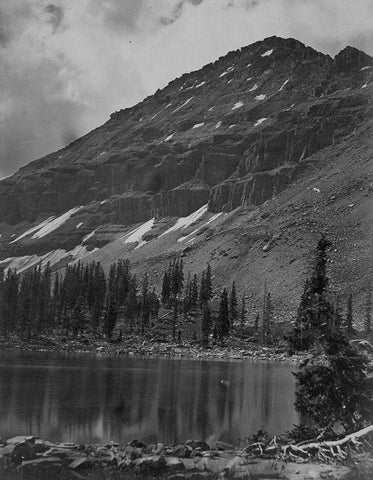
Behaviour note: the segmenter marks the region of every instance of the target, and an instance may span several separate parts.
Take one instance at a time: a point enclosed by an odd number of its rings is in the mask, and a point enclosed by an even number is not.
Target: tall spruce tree
[[[207,304],[212,298],[213,287],[212,284],[212,276],[211,267],[209,263],[208,262],[206,270],[202,272],[200,286],[199,300],[200,302],[201,308],[203,308],[203,305]]]
[[[141,335],[144,335],[145,331],[149,324],[150,316],[149,292],[149,279],[146,273],[143,278],[141,294],[141,298],[140,302],[141,308],[140,327]]]
[[[164,272],[161,294],[162,303],[164,306],[168,306],[170,301],[170,295],[171,291],[170,282],[169,272],[168,271]]]
[[[230,324],[230,328],[233,329],[234,327],[234,323],[237,321],[238,317],[238,304],[235,281],[233,281],[230,293],[229,300],[229,308]]]
[[[196,274],[194,274],[191,289],[191,308],[194,309],[197,307],[198,301],[198,279]]]
[[[133,332],[135,324],[135,322],[139,312],[139,308],[137,280],[136,275],[134,275],[130,278],[129,287],[129,292],[127,296],[125,307],[125,315],[129,322],[130,327],[130,331]]]
[[[18,291],[18,286],[19,278],[14,270],[8,269],[8,270],[3,283],[2,310],[2,332],[5,336],[12,332],[15,332],[17,327],[17,321]]]
[[[246,305],[245,298],[243,295],[241,304],[240,323],[240,330],[241,336],[243,333],[245,320],[246,314]]]
[[[224,338],[229,335],[230,326],[229,311],[229,306],[228,293],[226,288],[224,288],[221,295],[220,300],[218,315],[216,322],[216,330],[217,338],[222,342]]]
[[[308,350],[321,335],[325,334],[332,329],[334,324],[333,307],[328,298],[328,278],[326,274],[327,256],[327,250],[331,243],[325,237],[321,237],[317,245],[316,256],[310,278],[306,280],[304,289],[298,309],[297,315],[293,331],[289,337],[289,347],[291,351],[304,350]]]
[[[209,342],[209,337],[211,329],[212,322],[211,315],[211,310],[208,304],[205,304],[203,308],[202,324],[201,328],[202,338],[202,344],[206,347],[208,346]]]
[[[320,428],[330,429],[336,424],[342,425],[348,434],[371,423],[373,419],[373,400],[366,379],[368,360],[355,349],[341,331],[328,331],[322,337],[324,356],[319,353],[312,359],[308,359],[295,374],[297,380],[296,397],[295,407],[300,413],[313,421]]]
[[[103,332],[107,339],[111,340],[117,320],[118,316],[118,310],[117,306],[116,301],[113,295],[109,293],[106,300],[103,325]]]

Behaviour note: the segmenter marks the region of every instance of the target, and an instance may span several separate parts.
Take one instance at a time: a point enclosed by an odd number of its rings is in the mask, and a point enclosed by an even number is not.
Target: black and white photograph
[[[373,480],[373,0],[0,0],[0,480]]]

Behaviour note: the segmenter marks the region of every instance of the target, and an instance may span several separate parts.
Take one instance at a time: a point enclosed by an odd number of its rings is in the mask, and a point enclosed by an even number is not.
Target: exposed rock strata
[[[335,145],[348,135],[372,113],[370,87],[373,74],[373,58],[349,46],[333,59],[294,40],[272,37],[229,54],[197,71],[182,76],[134,107],[114,113],[108,122],[59,151],[31,163],[12,176],[0,182],[0,221],[6,225],[30,224],[52,215],[58,215],[78,205],[83,205],[91,225],[114,224],[128,225],[166,216],[186,216],[208,202],[210,211],[229,211],[241,205],[257,206],[279,193],[294,180],[312,155],[331,145]],[[3,256],[35,248],[16,245],[10,248],[5,234],[2,247]],[[60,236],[62,248],[76,225],[66,228]]]

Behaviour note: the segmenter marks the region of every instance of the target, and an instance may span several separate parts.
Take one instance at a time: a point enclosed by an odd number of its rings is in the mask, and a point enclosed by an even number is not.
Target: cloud
[[[179,0],[172,10],[171,15],[169,16],[161,16],[160,18],[160,22],[164,25],[168,25],[173,23],[180,18],[180,17],[183,13],[185,4],[190,4],[194,6],[199,6],[205,0]]]
[[[64,16],[64,12],[62,7],[52,4],[50,4],[45,7],[45,11],[49,16],[47,22],[51,24],[53,29],[53,33],[55,33],[61,28]]]
[[[94,0],[94,10],[101,16],[103,24],[112,29],[129,32],[133,32],[140,28],[139,21],[142,15],[143,9],[144,11],[145,0],[109,0],[105,1],[99,0]]]
[[[233,8],[234,7],[239,8],[243,8],[247,9],[254,8],[260,3],[260,0],[228,0],[227,4],[225,5],[229,8]]]
[[[68,0],[0,0],[0,62],[1,80],[0,115],[0,176],[11,173],[27,162],[63,146],[75,137],[83,134],[106,121],[111,112],[134,104],[166,85],[169,81],[185,72],[197,69],[230,51],[273,35],[296,38],[317,49],[333,55],[349,44],[373,54],[373,6],[371,0],[356,0],[350,3],[337,0]]]

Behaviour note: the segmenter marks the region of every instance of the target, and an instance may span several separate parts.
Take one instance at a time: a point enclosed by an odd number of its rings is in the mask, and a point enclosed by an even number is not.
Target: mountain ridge
[[[27,269],[44,257],[57,259],[53,266],[57,269],[80,258],[97,258],[105,264],[121,255],[131,258],[143,269],[157,259],[160,268],[170,255],[195,256],[200,241],[209,242],[209,231],[219,228],[228,237],[230,217],[242,214],[248,232],[252,216],[278,198],[284,198],[299,178],[306,182],[313,162],[321,156],[321,169],[327,168],[326,158],[347,142],[361,156],[359,144],[364,139],[368,153],[370,146],[368,133],[372,114],[372,57],[352,47],[347,47],[332,58],[294,40],[272,37],[227,54],[197,71],[182,75],[135,106],[113,113],[106,123],[60,150],[28,164],[11,177],[0,181],[0,217],[2,232],[0,251],[3,266],[17,266],[21,259]],[[193,226],[184,227],[159,237],[175,225],[175,218],[186,218],[205,205],[207,210],[194,221],[196,229],[201,222],[197,237],[182,238],[193,231]],[[271,225],[267,225],[256,240],[260,255],[270,255],[262,249],[269,244],[268,253],[281,241],[268,234]],[[145,224],[153,219],[153,223],[138,241],[126,243],[126,237],[133,237],[134,225]],[[44,220],[47,233],[39,235],[36,227]],[[363,167],[356,160],[352,177],[356,177]],[[253,253],[244,252],[244,263]],[[234,274],[222,274],[222,278],[231,279]],[[299,280],[304,264],[295,275]],[[342,151],[343,164],[349,162]],[[36,232],[25,235],[33,227]],[[292,298],[300,294],[295,289]],[[306,244],[310,247],[308,233]],[[349,180],[341,177],[341,183]]]

